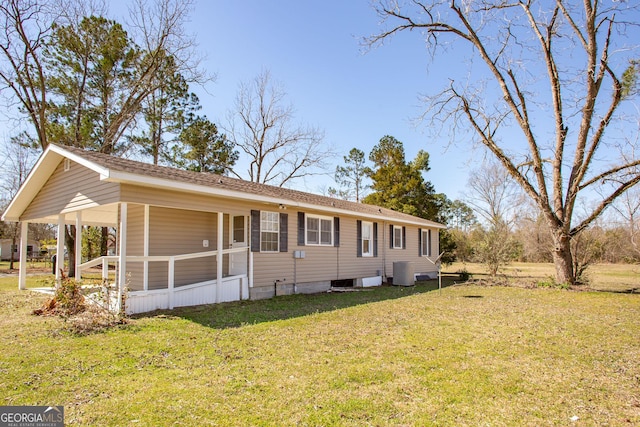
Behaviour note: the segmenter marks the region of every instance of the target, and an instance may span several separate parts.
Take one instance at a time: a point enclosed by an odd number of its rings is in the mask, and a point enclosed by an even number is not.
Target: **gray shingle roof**
[[[208,188],[218,188],[245,194],[252,194],[270,197],[296,203],[304,203],[321,207],[350,211],[356,214],[393,219],[404,222],[417,223],[439,228],[445,228],[442,224],[377,206],[343,200],[281,187],[274,186],[208,173],[194,172],[150,164],[96,152],[88,151],[73,147],[58,147],[103,168],[113,171],[191,184]]]

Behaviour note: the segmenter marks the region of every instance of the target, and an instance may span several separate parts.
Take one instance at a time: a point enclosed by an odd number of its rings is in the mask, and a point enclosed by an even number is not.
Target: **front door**
[[[232,249],[241,248],[245,248],[248,246],[247,231],[247,217],[243,216],[233,216],[230,224],[231,246]],[[247,275],[248,255],[247,251],[242,251],[242,252],[230,254],[230,262],[229,271],[230,275]]]

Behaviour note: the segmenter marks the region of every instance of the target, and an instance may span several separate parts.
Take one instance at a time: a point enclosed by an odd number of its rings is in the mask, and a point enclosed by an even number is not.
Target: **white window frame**
[[[423,229],[422,232],[422,256],[425,256],[430,257],[431,255],[431,229]]]
[[[373,257],[373,222],[361,221],[361,249],[362,257]],[[365,251],[365,240],[368,244],[369,251]],[[367,237],[364,230],[368,230],[369,234]]]
[[[260,253],[275,253],[279,252],[280,234],[280,217],[278,212],[264,211],[260,211]],[[263,245],[272,243],[271,241],[267,242],[264,238],[266,234],[275,235],[276,239],[276,246],[275,250],[265,250]]]
[[[401,226],[395,226],[394,224],[393,229],[393,237],[392,235],[393,243],[393,249],[402,249],[403,247],[403,227]],[[397,245],[396,234],[397,233],[399,233],[399,245]]]
[[[307,214],[305,217],[305,245],[312,246],[333,246],[334,240],[334,218],[332,217]],[[309,230],[310,232],[309,223],[310,220],[318,220],[318,229],[313,231],[317,231],[318,242],[313,242],[309,240]],[[322,226],[323,222],[329,222],[330,226],[329,233],[329,242],[322,242]]]

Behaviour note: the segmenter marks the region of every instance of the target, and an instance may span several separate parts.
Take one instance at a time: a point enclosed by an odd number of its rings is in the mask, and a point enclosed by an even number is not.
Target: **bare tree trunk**
[[[556,279],[559,284],[575,284],[575,278],[573,268],[573,259],[571,249],[571,238],[562,230],[554,230],[552,233],[555,247],[552,253],[554,264],[556,271]]]
[[[638,139],[629,135],[621,145],[613,143],[606,129],[619,128],[630,121],[616,111],[635,91],[635,78],[638,72],[636,50],[626,48],[625,28],[638,11],[637,2],[603,2],[595,0],[538,2],[524,1],[509,2],[499,1],[468,2],[415,0],[411,2],[376,0],[373,5],[385,24],[380,32],[366,40],[370,47],[378,45],[396,33],[415,30],[423,37],[433,59],[443,59],[443,46],[451,46],[451,37],[471,48],[474,54],[468,63],[484,62],[486,75],[476,78],[475,68],[465,67],[464,74],[450,70],[448,86],[440,92],[423,97],[427,102],[426,116],[452,124],[453,132],[444,125],[455,141],[459,129],[472,131],[483,146],[488,149],[543,213],[554,240],[553,257],[559,283],[576,284],[581,268],[572,262],[571,240],[593,224],[613,202],[640,181],[640,164]],[[590,206],[578,221],[573,211],[588,200]],[[543,84],[548,85],[547,91],[530,90],[531,84]],[[553,117],[553,143],[550,138],[551,122],[540,117]],[[601,195],[595,204],[589,200],[593,193]],[[513,136],[514,124],[519,128],[519,138]],[[512,144],[518,138],[523,144]]]
[[[107,256],[108,254],[108,245],[109,231],[108,227],[102,227],[101,232],[101,238],[100,255],[103,256]]]
[[[68,267],[68,278],[75,277],[75,265],[76,261],[75,244],[75,240],[76,228],[73,224],[65,227],[65,241],[67,248],[69,266]],[[63,255],[62,264],[64,266],[64,254],[58,254],[58,256]]]
[[[15,233],[14,233],[12,237],[12,241],[10,253],[10,262],[9,269],[12,270],[14,269],[14,259],[15,261],[14,252],[14,247],[16,247],[16,241],[17,241]]]

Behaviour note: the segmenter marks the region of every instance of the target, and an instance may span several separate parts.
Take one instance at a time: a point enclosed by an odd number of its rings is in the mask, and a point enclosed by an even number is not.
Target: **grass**
[[[620,264],[594,264],[587,269],[587,277],[589,281],[587,288],[598,290],[622,292],[634,289],[640,290],[640,265]],[[507,264],[499,273],[500,278],[505,278],[512,282],[529,283],[534,283],[548,280],[556,274],[552,264],[544,263],[519,263]],[[465,270],[472,274],[473,278],[480,279],[488,277],[487,270],[484,265],[476,263],[462,263],[458,262],[444,268],[443,271],[453,273]]]
[[[30,316],[29,312],[45,299],[40,294],[16,291],[15,277],[12,283],[0,278],[0,387],[1,405],[64,405],[67,425],[155,426],[160,425],[348,426],[501,425],[621,425],[640,425],[640,295],[471,285],[448,286],[438,293],[435,280],[412,287],[384,287],[360,292],[292,296],[181,309],[134,318],[127,327],[87,336],[75,336],[65,331],[62,319]]]

